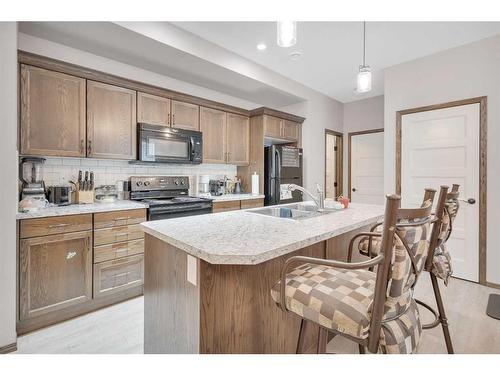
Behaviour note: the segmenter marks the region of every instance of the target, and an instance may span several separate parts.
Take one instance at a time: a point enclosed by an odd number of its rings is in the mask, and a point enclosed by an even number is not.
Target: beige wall
[[[17,22],[0,22],[0,125],[1,129],[0,148],[1,193],[0,198],[0,237],[1,241],[0,250],[0,347],[14,343],[16,339],[15,323],[16,305],[16,299],[15,295],[16,289],[16,236],[15,217],[17,209],[17,152],[16,148],[17,140]]]
[[[349,150],[348,139],[348,133],[375,129],[384,128],[384,95],[370,98],[344,104],[343,115],[344,150],[344,168],[343,172],[344,176],[344,195],[348,196],[348,154]]]
[[[498,145],[500,137],[500,35],[449,50],[390,68],[385,73],[385,161],[384,165],[385,179],[385,193],[392,193],[395,189],[395,112],[400,110],[481,96],[488,96],[488,119],[487,191],[487,281],[500,284],[500,230],[500,174],[498,170],[500,163],[500,149]]]

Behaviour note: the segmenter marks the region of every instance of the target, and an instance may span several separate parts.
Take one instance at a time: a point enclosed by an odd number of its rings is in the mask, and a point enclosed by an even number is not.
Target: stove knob
[[[150,181],[145,181],[144,184],[144,186],[149,186],[150,185]]]
[[[175,185],[179,185],[179,180],[175,180],[174,183]]]
[[[137,186],[141,186],[142,185],[142,181],[137,181],[136,184]]]
[[[181,185],[185,185],[185,180],[181,180]]]

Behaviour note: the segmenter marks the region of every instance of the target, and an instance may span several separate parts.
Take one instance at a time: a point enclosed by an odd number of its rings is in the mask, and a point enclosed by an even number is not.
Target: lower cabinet
[[[92,231],[79,232],[24,239],[20,240],[20,247],[19,312],[21,320],[28,319],[86,302],[92,298]]]
[[[94,298],[99,298],[131,288],[142,285],[144,277],[144,257],[141,253],[140,255],[131,256],[99,263],[94,265]]]
[[[21,334],[89,312],[142,294],[144,274],[144,235],[138,223],[146,220],[146,209],[125,211],[22,220],[19,224],[19,309],[17,331]]]
[[[263,207],[264,203],[264,198],[256,198],[254,199],[250,199],[230,201],[221,201],[217,202],[217,201],[213,202],[213,207],[212,211],[213,213],[233,211],[243,209],[255,208],[259,207]]]

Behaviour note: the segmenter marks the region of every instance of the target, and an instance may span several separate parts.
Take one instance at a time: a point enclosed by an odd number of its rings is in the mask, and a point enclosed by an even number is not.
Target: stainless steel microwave
[[[201,132],[148,124],[143,123],[139,123],[138,128],[139,160],[147,162],[170,163],[197,164],[202,163],[203,147],[202,136]]]

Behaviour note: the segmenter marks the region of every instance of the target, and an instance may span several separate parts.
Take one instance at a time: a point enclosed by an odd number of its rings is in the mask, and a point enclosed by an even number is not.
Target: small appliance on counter
[[[209,183],[209,191],[212,196],[220,196],[224,194],[225,194],[225,184],[224,180],[210,180]]]
[[[49,186],[47,189],[47,198],[50,203],[60,206],[68,205],[72,203],[72,188],[68,186]]]
[[[244,193],[243,189],[241,185],[241,179],[239,179],[237,178],[234,184],[233,194],[242,194]]]
[[[153,176],[135,177],[130,178],[131,189],[130,200],[141,201],[148,204],[148,220],[156,220],[204,214],[212,212],[212,200],[199,197],[193,197],[189,196],[189,178],[186,176]]]
[[[45,190],[45,184],[43,180],[43,167],[45,160],[44,158],[32,157],[25,157],[21,159],[19,175],[22,181],[21,194],[21,199],[29,197],[37,199],[46,199]]]
[[[118,198],[118,193],[117,189],[115,185],[102,185],[95,188],[95,201],[98,203],[111,203],[115,202]]]

